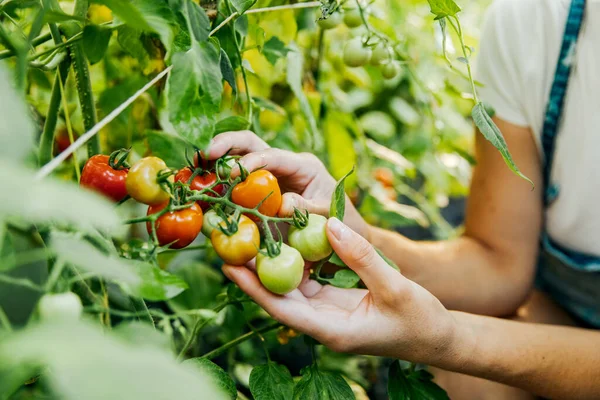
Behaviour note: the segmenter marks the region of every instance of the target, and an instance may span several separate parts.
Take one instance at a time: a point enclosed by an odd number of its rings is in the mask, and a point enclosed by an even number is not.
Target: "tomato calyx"
[[[115,170],[126,170],[130,168],[130,164],[126,161],[129,155],[130,149],[120,149],[115,151],[110,154],[108,162],[109,166]]]
[[[303,212],[297,208],[294,208],[293,218],[292,225],[297,228],[299,229],[303,229],[308,226],[309,220],[309,214],[308,210],[304,210],[304,212]]]
[[[267,236],[264,241],[264,245],[265,249],[258,252],[269,257],[270,258],[274,258],[280,255],[281,253],[281,248],[282,244],[281,235],[278,242],[274,241],[272,237]]]
[[[240,221],[240,217],[241,213],[237,209],[232,217],[228,217],[222,209],[216,209],[217,215],[223,219],[223,222],[217,228],[225,235],[230,237],[234,235],[238,232],[239,227],[238,225]]]

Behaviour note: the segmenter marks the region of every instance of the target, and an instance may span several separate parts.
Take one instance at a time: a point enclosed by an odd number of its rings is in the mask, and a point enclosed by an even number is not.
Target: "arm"
[[[597,398],[600,391],[600,382],[598,368],[600,364],[600,333],[590,330],[548,325],[525,323],[473,315],[456,312],[452,312],[457,324],[457,342],[455,350],[456,357],[438,361],[437,366],[454,371],[493,380],[523,389],[548,398],[567,399],[588,399]]]
[[[447,311],[437,299],[424,289],[387,265],[364,238],[333,217],[327,224],[327,236],[334,250],[347,265],[358,274],[369,290],[342,289],[320,284],[305,278],[299,288],[284,296],[274,295],[263,287],[254,272],[245,267],[224,266],[224,273],[237,284],[273,317],[286,325],[309,335],[335,351],[386,356],[431,365],[512,385],[548,398],[588,399],[597,398],[600,391],[598,368],[600,360],[600,333],[588,330],[506,321],[493,318]]]
[[[435,242],[414,242],[397,233],[370,226],[368,237],[372,244],[380,249],[398,265],[406,276],[422,285],[442,301],[447,308],[476,313],[500,316],[512,313],[522,302],[529,291],[533,280],[542,215],[541,191],[542,183],[540,162],[533,136],[529,128],[520,127],[497,119],[495,121],[504,135],[516,163],[526,175],[535,182],[536,189],[532,191],[530,185],[510,171],[495,148],[478,133],[476,140],[476,158],[477,162],[472,179],[466,215],[466,229],[464,235],[456,240]]]

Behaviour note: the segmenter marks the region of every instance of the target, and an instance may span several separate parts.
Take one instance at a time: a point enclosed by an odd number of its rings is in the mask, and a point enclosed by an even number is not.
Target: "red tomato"
[[[171,212],[167,212],[158,218],[155,223],[157,237],[160,245],[164,246],[171,243],[170,248],[177,249],[181,249],[191,244],[201,231],[203,219],[203,215],[202,210],[198,204],[194,203],[188,208]],[[168,201],[159,205],[149,206],[147,215],[151,215],[159,212],[167,206]],[[152,235],[152,227],[150,222],[147,222],[147,229],[149,234]]]
[[[61,129],[56,133],[54,141],[55,146],[54,149],[54,154],[57,155],[61,153],[69,147],[71,143],[67,129]],[[74,133],[73,140],[77,140],[78,136]],[[72,156],[70,154],[69,158]]]
[[[128,195],[125,182],[128,174],[128,169],[117,170],[112,168],[109,164],[109,155],[94,155],[86,162],[81,175],[80,185],[100,193],[112,199],[117,202],[122,200]]]
[[[218,181],[215,172],[209,172],[197,175],[190,184],[189,180],[193,173],[189,168],[183,168],[175,176],[175,182],[189,183],[191,189],[199,191],[209,187]],[[220,195],[223,195],[225,191],[225,186],[222,184],[218,184],[211,190],[213,190]],[[199,204],[203,211],[205,211],[210,207],[210,203],[203,201],[196,202]],[[215,193],[207,192],[205,194],[212,197],[215,197]]]
[[[232,200],[234,203],[247,208],[253,208],[263,201],[261,205],[258,209],[260,213],[266,216],[275,216],[281,207],[282,201],[281,191],[276,178],[271,172],[263,169],[250,173],[245,180],[234,187],[232,193]],[[248,216],[252,219],[256,218],[253,216]]]

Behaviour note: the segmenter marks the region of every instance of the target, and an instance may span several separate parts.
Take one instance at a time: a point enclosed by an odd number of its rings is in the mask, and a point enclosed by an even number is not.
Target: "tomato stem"
[[[177,357],[177,360],[181,360],[194,343],[198,335],[202,328],[215,319],[217,315],[213,317],[204,319],[199,317],[193,328],[191,333],[188,337],[185,344],[181,349]],[[226,302],[214,308],[213,311],[217,314],[226,307],[237,302]]]
[[[218,348],[211,351],[203,355],[201,358],[212,359],[217,357],[229,349],[238,345],[254,337],[259,334],[263,334],[277,329],[282,326],[284,326],[277,322],[276,323],[270,324],[266,326],[247,333],[223,345]]]

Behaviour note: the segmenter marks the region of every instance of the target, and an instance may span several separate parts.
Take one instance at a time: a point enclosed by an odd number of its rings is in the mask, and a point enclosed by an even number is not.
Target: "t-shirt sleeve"
[[[497,0],[487,9],[483,25],[478,55],[475,64],[475,78],[484,85],[477,88],[480,99],[494,107],[497,117],[516,125],[525,126],[529,125],[523,105],[524,100],[522,90],[524,86],[522,69],[522,64],[519,63],[524,49],[521,34],[523,16],[522,11],[518,9],[519,3],[527,0]]]

